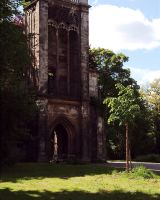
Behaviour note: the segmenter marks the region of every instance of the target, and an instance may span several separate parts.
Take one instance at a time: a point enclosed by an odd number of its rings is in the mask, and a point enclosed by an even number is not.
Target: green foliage
[[[100,48],[96,49],[89,49],[89,67],[97,70],[99,74],[99,82],[98,80],[100,98],[98,102],[99,102],[99,109],[103,117],[108,119],[109,115],[109,109],[103,103],[104,99],[111,97],[118,97],[118,88],[116,88],[116,84],[121,84],[125,87],[130,86],[134,91],[134,95],[137,100],[137,104],[140,108],[141,111],[138,116],[134,119],[135,123],[133,124],[131,129],[130,129],[132,133],[131,138],[131,142],[133,151],[132,152],[133,156],[134,156],[142,152],[146,152],[153,151],[152,143],[154,143],[153,138],[146,134],[151,131],[150,128],[151,124],[150,119],[150,114],[147,110],[145,106],[145,102],[140,96],[139,91],[139,87],[134,79],[130,75],[130,70],[123,67],[124,63],[128,61],[128,57],[121,53],[116,54],[113,51]],[[124,131],[122,127],[119,127],[119,124],[115,121],[114,124],[109,124],[111,125],[106,124],[107,148],[108,156],[112,159],[120,159],[124,158]],[[132,107],[131,109],[137,109]]]
[[[127,123],[133,123],[134,120],[137,115],[140,111],[140,108],[138,104],[138,99],[135,95],[135,93],[132,87],[130,86],[124,87],[123,85],[119,84],[117,84],[116,87],[119,92],[118,93],[118,97],[114,97],[106,98],[104,101],[105,105],[106,103],[110,109],[110,115],[108,119],[108,123],[112,123],[113,122],[118,121],[120,125],[124,125]]]
[[[146,102],[147,105],[153,113],[157,115],[158,114],[160,114],[160,79],[155,79],[149,86],[149,87],[145,89],[146,88],[142,88],[141,93]]]
[[[114,175],[125,177],[131,179],[152,179],[156,178],[155,179],[159,177],[152,171],[153,170],[148,169],[144,166],[142,165],[138,165],[140,166],[133,167],[129,172],[123,171],[119,171],[115,170],[111,173]]]
[[[130,77],[130,71],[129,69],[125,69],[123,68],[123,64],[128,61],[128,57],[121,53],[115,54],[113,51],[101,48],[95,49],[95,48],[89,50],[89,67],[97,70],[99,74],[99,80],[98,85],[99,83],[99,89],[101,94],[102,100],[103,101],[106,97],[115,96],[117,95],[117,91],[115,87],[115,84],[119,83],[125,86],[130,85],[131,85],[135,88],[139,88],[135,80]]]
[[[24,35],[24,31],[23,27],[14,20],[14,15],[18,13],[18,8],[20,1],[2,0],[1,6],[0,35],[0,112],[0,166],[8,160],[13,149],[13,144],[18,140],[24,140],[28,137],[29,133],[28,124],[33,118],[36,111],[35,98],[36,100],[35,92],[31,84],[29,84],[28,69],[29,66],[32,66],[32,59],[29,53],[26,36]]]
[[[129,169],[129,142],[130,144],[129,137],[129,125],[132,126],[133,126],[136,116],[138,115],[140,111],[140,107],[138,104],[138,98],[135,94],[135,93],[134,89],[130,86],[125,87],[121,84],[116,84],[116,87],[118,91],[118,97],[114,97],[106,98],[104,102],[106,104],[107,104],[110,109],[109,112],[110,114],[108,119],[108,123],[111,123],[118,122],[120,126],[121,125],[125,126],[126,130],[126,166],[127,172]]]
[[[149,162],[160,163],[160,155],[158,154],[149,154],[145,155],[141,155],[136,157],[135,160],[138,161],[145,162]]]
[[[151,179],[156,177],[156,176],[151,170],[146,168],[143,166],[139,166],[134,168],[133,168],[129,174],[130,177],[138,178]]]
[[[160,154],[160,79],[155,79],[149,86],[147,89],[142,89],[141,93],[146,102],[146,106],[150,112],[150,120],[152,124],[152,130],[150,130],[154,133],[154,137],[156,142],[156,153]]]
[[[22,3],[21,3],[24,8],[28,7],[31,3],[31,1],[29,0],[22,0]]]
[[[123,126],[119,126],[119,124],[118,123],[114,123],[114,126],[108,126],[107,129],[107,158],[110,159],[120,159],[125,158],[125,141],[124,134],[125,130]]]

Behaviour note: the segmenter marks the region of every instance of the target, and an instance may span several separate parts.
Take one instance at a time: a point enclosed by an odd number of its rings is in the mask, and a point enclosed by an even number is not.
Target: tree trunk
[[[131,171],[132,167],[131,154],[130,139],[129,141],[129,168]]]
[[[126,171],[129,172],[129,140],[128,127],[128,123],[125,124],[126,130]]]

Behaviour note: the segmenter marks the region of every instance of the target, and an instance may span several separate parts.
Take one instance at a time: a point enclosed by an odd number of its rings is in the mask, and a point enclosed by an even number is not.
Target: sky
[[[131,75],[140,85],[144,85],[149,82],[151,82],[155,79],[160,77],[160,0],[89,0],[89,4],[91,5],[89,17],[90,20],[89,31],[90,29],[89,40],[91,47],[101,47],[112,50],[116,53],[121,52],[129,57],[129,62],[125,63],[125,67],[131,69]]]

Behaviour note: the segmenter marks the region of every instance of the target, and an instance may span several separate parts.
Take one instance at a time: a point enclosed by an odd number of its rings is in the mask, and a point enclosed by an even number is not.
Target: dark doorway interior
[[[52,135],[53,153],[53,159],[58,160],[63,160],[67,159],[68,153],[68,135],[66,129],[61,125],[57,125],[53,131]]]

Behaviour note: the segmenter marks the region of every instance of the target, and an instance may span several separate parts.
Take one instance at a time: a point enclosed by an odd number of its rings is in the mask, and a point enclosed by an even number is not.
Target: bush
[[[160,155],[156,154],[146,154],[148,155],[143,155],[136,157],[135,161],[147,162],[151,162],[160,163]]]
[[[149,169],[148,169],[143,166],[139,166],[134,168],[133,168],[130,173],[131,176],[136,177],[140,177],[146,179],[148,179],[155,178],[155,174]]]
[[[114,170],[112,174],[114,175],[119,174],[120,174],[120,175],[125,177],[128,178],[135,179],[139,178],[148,179],[156,178],[157,176],[152,170],[145,168],[147,167],[142,166],[138,166],[136,167],[135,167],[131,170],[129,172],[125,171],[119,171],[121,172],[115,171]]]

